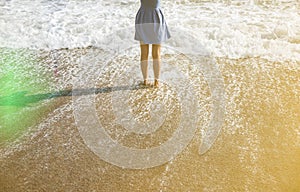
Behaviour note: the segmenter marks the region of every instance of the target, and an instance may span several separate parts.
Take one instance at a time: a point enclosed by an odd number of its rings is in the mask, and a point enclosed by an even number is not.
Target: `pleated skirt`
[[[160,8],[159,7],[155,8],[151,7],[141,6],[136,15],[135,22],[135,34],[134,39],[140,41],[141,41],[145,44],[159,44],[165,41],[171,37],[168,27],[163,14]]]

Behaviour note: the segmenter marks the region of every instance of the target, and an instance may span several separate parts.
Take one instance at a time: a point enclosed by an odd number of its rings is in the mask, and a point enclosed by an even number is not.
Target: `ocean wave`
[[[214,55],[219,57],[240,58],[260,56],[274,60],[300,60],[300,31],[299,2],[295,1],[281,0],[268,1],[264,0],[233,1],[217,0],[210,1],[204,0],[164,0],[161,5],[171,32],[181,28],[194,34],[201,44]],[[133,28],[135,15],[140,5],[137,1],[106,0],[102,1],[89,0],[83,1],[64,1],[27,0],[23,1],[0,1],[0,39],[1,47],[17,48],[43,49],[48,50],[55,49],[94,46],[109,49],[104,42],[106,37],[113,35],[115,31],[126,28]],[[170,45],[196,42],[186,42],[185,39],[171,38],[169,42],[165,42]],[[115,39],[122,40],[122,34]]]

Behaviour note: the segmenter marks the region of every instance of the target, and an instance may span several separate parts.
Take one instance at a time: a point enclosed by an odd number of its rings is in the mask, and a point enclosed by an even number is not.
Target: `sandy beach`
[[[134,40],[134,20],[141,3],[135,0],[51,0],[1,0],[0,6],[0,192],[82,191],[105,192],[109,191],[176,192],[181,191],[202,192],[299,192],[300,185],[300,4],[297,0],[162,0],[161,5],[172,37],[162,44],[162,68],[159,88],[141,85],[140,56],[139,42]],[[148,60],[151,84],[153,79],[152,60]]]
[[[273,62],[260,58],[231,59],[225,58],[216,58],[216,62],[223,76],[226,93],[226,108],[224,123],[220,134],[210,150],[203,155],[199,155],[198,150],[201,143],[201,127],[207,125],[210,112],[210,94],[208,86],[203,77],[196,80],[203,92],[196,96],[201,100],[200,104],[203,111],[203,118],[199,118],[199,126],[192,140],[182,152],[168,163],[148,169],[131,169],[121,168],[104,161],[87,147],[78,130],[74,116],[72,97],[68,92],[44,101],[37,101],[38,105],[45,106],[48,110],[40,110],[42,116],[27,133],[15,141],[1,145],[0,154],[1,167],[0,180],[1,191],[297,191],[300,187],[300,167],[299,163],[300,159],[300,116],[300,86],[300,70],[298,62]],[[165,103],[165,107],[172,108],[171,112],[159,129],[148,135],[143,135],[128,133],[114,121],[116,115],[110,99],[114,91],[104,89],[95,95],[96,110],[100,121],[112,138],[125,145],[135,148],[145,148],[158,145],[166,140],[176,128],[178,123],[177,119],[181,113],[181,108]],[[53,78],[52,84],[59,86],[60,91],[72,89],[71,81],[72,73],[76,75],[76,67],[70,60],[62,61],[68,55],[77,55],[89,53],[93,48],[86,49],[67,49],[57,50],[57,59],[61,64],[58,69],[60,75]],[[150,88],[133,90],[122,90],[132,95],[128,105],[133,108],[133,113],[138,119],[146,121],[149,117],[149,96],[152,101],[158,99],[157,89]],[[97,79],[96,87],[101,89],[107,87],[105,78],[110,78],[114,70],[108,69],[109,73]],[[163,59],[171,65],[174,58],[180,61],[182,55],[164,55]],[[172,88],[165,81],[159,89],[165,96]],[[38,52],[45,64],[50,61],[48,52]],[[124,85],[131,81],[124,74]],[[117,68],[115,73],[121,75],[122,68]],[[177,99],[171,99],[170,103],[179,103]]]

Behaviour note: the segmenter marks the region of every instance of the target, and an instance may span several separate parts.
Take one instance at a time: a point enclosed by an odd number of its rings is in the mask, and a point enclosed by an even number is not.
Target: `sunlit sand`
[[[141,86],[142,78],[139,63],[139,43],[133,40],[133,23],[135,14],[139,7],[139,1],[104,0],[100,1],[62,1],[17,0],[0,2],[0,188],[0,192],[49,191],[182,191],[209,192],[213,191],[286,192],[299,191],[300,187],[300,32],[299,1],[239,0],[223,1],[189,0],[163,0],[162,5],[172,37],[162,46],[162,72],[159,87]],[[149,59],[150,84],[153,84],[152,63]]]
[[[123,169],[102,160],[85,145],[77,129],[73,113],[72,98],[67,90],[71,88],[72,69],[76,75],[76,67],[69,62],[63,62],[58,69],[60,75],[53,78],[51,83],[53,87],[57,86],[61,94],[56,93],[56,97],[37,102],[41,107],[45,105],[52,106],[46,111],[37,109],[41,114],[32,118],[43,117],[19,140],[9,144],[3,144],[1,148],[1,186],[4,191],[45,190],[53,190],[64,191],[76,188],[79,192],[92,190],[105,191],[136,191],[140,189],[145,189],[151,191],[203,191],[261,191],[296,191],[299,187],[300,160],[299,143],[300,110],[299,101],[299,62],[273,62],[259,58],[236,59],[218,58],[216,60],[224,79],[226,94],[226,110],[225,121],[221,133],[210,150],[203,155],[199,155],[198,151],[201,140],[201,127],[206,126],[210,115],[210,94],[208,86],[201,74],[194,82],[202,92],[197,94],[203,115],[199,120],[199,126],[190,144],[181,153],[168,163],[153,168],[139,170]],[[97,79],[95,98],[97,113],[101,122],[111,137],[124,145],[136,148],[144,148],[156,146],[168,139],[178,124],[178,117],[180,117],[180,105],[169,105],[178,102],[175,97],[170,97],[165,106],[170,112],[159,129],[151,134],[141,135],[126,131],[122,126],[115,122],[115,113],[110,99],[114,91],[108,88],[111,81],[112,72],[108,72]],[[123,91],[128,91],[131,95],[128,105],[132,108],[134,117],[142,121],[149,119],[149,100],[158,100],[169,91],[171,95],[175,93],[169,86],[170,82],[166,82],[158,89],[137,89],[123,87]],[[59,50],[57,59],[61,62],[67,55],[81,55],[92,49],[79,49],[77,50]],[[165,62],[172,64],[172,56],[178,59],[185,56],[175,55],[164,55]],[[47,52],[40,53],[45,63],[49,62]],[[124,79],[124,86],[130,79]]]

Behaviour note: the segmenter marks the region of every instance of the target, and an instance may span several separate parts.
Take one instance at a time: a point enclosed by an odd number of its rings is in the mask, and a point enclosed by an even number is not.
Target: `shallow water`
[[[133,28],[128,28],[132,23],[139,4],[133,1],[0,1],[0,26],[1,57],[0,138],[0,191],[98,191],[297,191],[300,187],[300,110],[299,1],[163,1],[162,6],[173,36],[163,47],[162,53],[163,69],[160,89],[140,86],[139,55],[138,43],[131,39]],[[209,146],[209,151],[201,155],[202,151]],[[217,129],[221,125],[220,135]],[[119,11],[113,12],[117,6]]]
[[[213,54],[219,57],[240,58],[258,56],[274,60],[300,60],[300,50],[299,46],[300,36],[299,1],[276,0],[272,1],[258,1],[254,0],[244,1],[196,1],[162,1],[161,6],[171,32],[182,28],[192,33],[197,37],[199,44],[203,45]],[[49,49],[66,47],[70,48],[92,46],[110,49],[104,42],[107,36],[114,36],[116,30],[134,28],[134,19],[139,6],[138,1],[122,1],[118,0],[112,1],[48,1],[36,0],[34,1],[3,1],[0,5],[0,38],[1,46],[14,48],[18,47],[40,49]],[[173,38],[166,43],[175,47],[179,44],[188,45],[194,43],[182,38],[178,40]],[[114,38],[125,41],[126,39],[121,34]],[[128,38],[133,39],[133,34]]]

